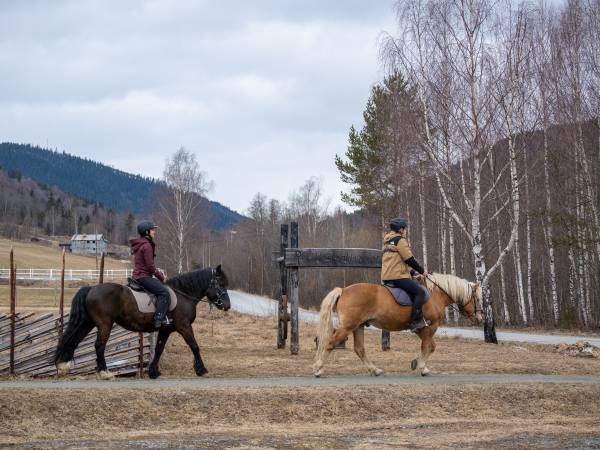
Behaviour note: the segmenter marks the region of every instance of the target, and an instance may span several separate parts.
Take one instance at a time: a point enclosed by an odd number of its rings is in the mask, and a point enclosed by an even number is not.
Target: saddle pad
[[[384,285],[390,292],[394,298],[397,303],[402,306],[412,306],[412,302],[410,296],[403,289],[386,286]]]
[[[131,292],[135,299],[137,303],[139,311],[145,313],[154,313],[156,309],[155,305],[156,301],[156,295],[150,295],[146,292],[134,291],[129,286],[124,286]],[[170,303],[168,311],[172,311],[176,307],[177,303],[177,298],[175,293],[169,286],[165,286],[168,290],[170,294]]]

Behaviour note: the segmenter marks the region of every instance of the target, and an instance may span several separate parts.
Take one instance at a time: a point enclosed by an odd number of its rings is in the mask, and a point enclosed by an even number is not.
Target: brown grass
[[[0,444],[27,442],[42,448],[58,442],[83,448],[99,447],[121,448],[127,446],[210,448],[363,448],[382,447],[475,448],[488,447],[526,448],[556,445],[560,447],[589,447],[600,444],[598,431],[600,395],[600,385],[532,385],[418,385],[333,387],[196,389],[183,387],[160,390],[126,389],[115,386],[115,390],[4,390],[0,398]],[[205,305],[201,305],[194,327],[210,377],[307,376],[311,374],[315,328],[312,324],[301,324],[300,355],[291,356],[288,349],[275,349],[275,319],[220,312],[209,313]],[[495,373],[600,374],[600,360],[560,356],[549,346],[518,344],[489,345],[478,341],[455,338],[441,338],[429,365],[434,373]],[[392,351],[381,352],[378,332],[366,331],[366,347],[373,361],[389,373],[410,374],[409,362],[418,350],[418,337],[405,333],[392,333]],[[161,364],[163,377],[194,377],[191,353],[181,338],[174,335],[169,342]],[[366,374],[364,368],[352,351],[350,338],[347,350],[335,351],[327,374]]]
[[[57,308],[59,304],[60,294],[60,286],[53,282],[54,286],[25,287],[17,286],[17,297],[16,302],[18,312],[23,308],[40,307]],[[0,286],[0,307],[8,308],[10,306],[9,287],[5,285]],[[64,298],[66,307],[70,306],[71,299],[79,288],[65,288]]]
[[[47,246],[28,242],[0,239],[0,268],[4,269],[9,268],[10,264],[9,258],[11,247],[14,251],[15,263],[19,269],[28,268],[51,269],[60,269],[62,262],[62,250],[56,247]],[[95,256],[88,256],[66,253],[66,269],[96,269],[96,260]],[[128,262],[124,263],[120,260],[106,257],[105,262],[105,269],[118,269],[129,268]]]
[[[526,442],[530,447],[545,447],[539,436],[551,441],[576,442],[587,439],[599,439],[597,424],[600,417],[596,407],[600,402],[600,386],[549,385],[477,386],[428,386],[390,386],[339,388],[325,387],[288,389],[280,388],[194,389],[153,391],[127,390],[46,391],[27,390],[11,391],[0,397],[0,420],[3,430],[0,443],[38,442],[41,447],[49,441],[76,441],[78,448],[92,446],[97,441],[108,441],[117,447],[125,442],[144,440],[156,443],[165,440],[171,445],[207,442],[218,439],[224,447],[255,445],[260,448],[277,448],[289,444],[311,448],[356,448],[378,446],[416,445],[430,448],[499,446],[504,441],[514,449],[525,434],[539,435]]]
[[[195,331],[209,375],[213,377],[307,376],[312,374],[311,367],[314,356],[315,324],[301,323],[300,328],[300,351],[298,355],[290,356],[289,347],[281,351],[276,348],[276,320],[272,318],[262,318],[231,313],[216,312],[209,314],[203,304],[199,309],[199,316],[194,324]],[[437,347],[427,366],[435,373],[472,373],[567,374],[596,375],[600,373],[600,359],[567,357],[554,352],[554,346],[519,343],[486,344],[480,341],[460,338],[436,338]],[[392,333],[392,350],[384,352],[380,349],[380,332],[367,330],[365,334],[365,344],[368,354],[373,362],[388,373],[403,374],[413,373],[410,369],[410,362],[420,350],[420,339],[409,333]],[[192,356],[187,346],[179,335],[173,334],[169,341],[161,363],[162,374],[171,377],[193,377]],[[364,367],[352,350],[352,338],[349,338],[346,350],[335,350],[325,370],[325,374],[366,374]]]

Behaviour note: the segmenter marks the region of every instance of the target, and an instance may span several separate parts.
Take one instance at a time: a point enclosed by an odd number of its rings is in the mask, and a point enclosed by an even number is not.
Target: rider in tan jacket
[[[384,238],[381,278],[384,285],[400,288],[406,291],[413,300],[413,306],[410,326],[412,331],[415,332],[429,325],[431,323],[422,317],[422,306],[428,300],[429,294],[427,290],[420,284],[416,281],[412,279],[412,275],[418,273],[427,276],[426,270],[418,263],[413,254],[406,238],[408,226],[408,220],[400,218],[391,219],[390,226],[391,232],[387,233]]]

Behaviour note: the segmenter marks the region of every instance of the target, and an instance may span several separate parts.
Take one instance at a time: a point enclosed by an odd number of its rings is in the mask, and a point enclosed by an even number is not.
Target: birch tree
[[[171,156],[167,158],[163,175],[163,179],[167,192],[159,198],[159,203],[161,218],[165,225],[166,240],[169,250],[167,256],[175,266],[178,273],[189,270],[188,245],[199,224],[198,213],[203,198],[211,188],[212,185],[205,172],[201,170],[194,154],[182,147]]]

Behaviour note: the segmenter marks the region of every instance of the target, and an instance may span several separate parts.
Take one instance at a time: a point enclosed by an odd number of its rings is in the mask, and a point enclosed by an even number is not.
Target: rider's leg
[[[428,321],[424,321],[422,315],[422,308],[424,304],[428,299],[429,294],[426,288],[421,285],[416,281],[411,279],[402,279],[396,281],[396,285],[406,291],[413,299],[413,304],[411,316],[411,327],[414,331],[420,329],[429,325]]]
[[[170,301],[170,295],[164,284],[154,277],[145,277],[137,280],[147,291],[157,296],[157,301],[156,310],[154,316],[154,326],[158,327],[169,324],[169,323],[166,317],[167,312]]]

